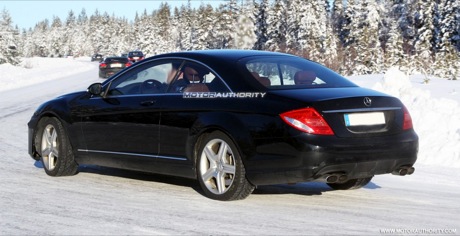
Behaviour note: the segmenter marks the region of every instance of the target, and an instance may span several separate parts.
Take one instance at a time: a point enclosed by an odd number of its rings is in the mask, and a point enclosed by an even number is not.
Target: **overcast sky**
[[[63,21],[66,19],[70,10],[74,12],[76,17],[80,14],[83,8],[85,9],[88,16],[92,15],[96,9],[101,13],[107,12],[110,16],[113,14],[118,17],[124,17],[129,20],[133,20],[137,11],[140,14],[144,12],[144,8],[149,13],[158,8],[162,2],[166,2],[173,7],[187,4],[187,0],[148,0],[140,1],[120,0],[90,1],[78,0],[74,1],[66,0],[61,1],[57,0],[46,1],[34,0],[29,1],[19,0],[2,0],[0,3],[1,10],[6,9],[9,13],[13,21],[13,27],[17,26],[21,29],[28,29],[35,26],[35,24],[46,19],[52,22],[55,15]],[[213,0],[209,1],[199,0],[192,0],[192,7],[198,7],[202,2],[206,3],[210,3],[215,7],[224,2],[223,0]]]

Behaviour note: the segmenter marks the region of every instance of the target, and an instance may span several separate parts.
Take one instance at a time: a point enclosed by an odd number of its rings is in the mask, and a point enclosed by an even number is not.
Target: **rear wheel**
[[[198,179],[203,190],[206,196],[212,199],[226,201],[243,199],[251,194],[255,187],[246,179],[244,166],[242,162],[241,157],[236,147],[230,138],[222,132],[217,131],[203,137],[197,150],[197,158],[196,167]]]
[[[328,185],[332,188],[336,190],[347,190],[358,189],[366,185],[370,182],[373,177],[367,177],[369,178],[365,178],[353,179],[349,180],[343,183],[328,183]]]
[[[36,136],[36,146],[39,153],[46,173],[51,176],[65,176],[77,174],[78,165],[74,160],[74,155],[66,134],[61,122],[57,118],[51,117],[46,117],[39,121],[39,130]]]

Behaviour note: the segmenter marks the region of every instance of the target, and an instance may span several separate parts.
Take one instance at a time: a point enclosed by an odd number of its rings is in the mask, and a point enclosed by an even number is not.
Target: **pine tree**
[[[390,27],[388,34],[388,38],[385,45],[385,50],[384,69],[388,69],[395,66],[400,68],[402,70],[407,70],[407,61],[403,58],[405,58],[403,46],[403,38],[398,26],[398,22],[394,21],[389,23]]]
[[[300,20],[303,13],[301,9],[304,2],[301,0],[293,0],[287,2],[287,7],[288,11],[287,24],[288,25],[286,37],[287,52],[293,54],[301,54],[300,33]]]
[[[234,48],[234,42],[233,33],[237,24],[238,8],[235,0],[231,0],[227,3],[219,6],[218,11],[218,16],[215,23],[214,23],[216,31],[216,38],[215,45],[217,49],[223,49]]]
[[[157,38],[155,41],[157,46],[153,50],[152,55],[173,51],[174,49],[174,43],[170,39],[172,38],[171,9],[168,3],[162,3],[159,8],[159,9],[152,22],[156,26],[157,30],[156,35],[153,36]]]
[[[257,50],[265,50],[265,46],[268,40],[268,34],[267,30],[268,26],[268,12],[269,4],[268,0],[259,0],[259,3],[255,0],[254,1],[253,3],[254,5],[255,28],[256,42],[254,45],[254,49]]]
[[[214,22],[216,22],[215,12],[210,4],[201,4],[196,14],[199,16],[197,20],[197,49],[203,49],[214,48],[216,47],[215,43],[217,36],[215,31],[213,30],[214,26]]]
[[[136,23],[138,26],[138,30],[136,33],[136,40],[132,43],[130,51],[133,50],[142,50],[146,54],[155,54],[158,47],[158,44],[160,40],[158,29],[158,24],[156,21],[158,12],[154,11],[152,14],[148,14],[145,8],[143,13]]]
[[[183,5],[180,7],[179,14],[180,16],[178,20],[179,34],[180,39],[179,37],[181,47],[180,50],[193,50],[195,45],[195,41],[197,40],[195,36],[196,34],[195,29],[196,31],[195,25],[196,23],[195,14],[192,10],[191,5],[189,0],[187,5]]]
[[[334,64],[330,64],[328,65],[338,71],[342,71],[344,62],[348,55],[346,55],[344,50],[347,36],[348,36],[348,31],[346,30],[346,26],[348,22],[345,15],[344,5],[342,0],[334,0],[332,4],[331,15],[330,20],[332,29],[332,33],[337,39],[336,54],[336,58]]]
[[[104,55],[108,55],[110,53],[107,48],[105,44],[107,40],[103,37],[105,37],[104,32],[105,29],[104,24],[106,24],[102,15],[100,15],[99,11],[96,9],[95,13],[90,17],[89,22],[89,30],[90,34],[89,37],[92,44],[92,51],[95,53],[100,53]]]
[[[234,33],[234,42],[235,48],[240,49],[252,49],[257,41],[257,37],[255,34],[256,29],[255,24],[252,17],[249,17],[253,11],[253,4],[246,4],[241,7],[239,11],[237,22],[236,29]]]
[[[452,35],[454,35],[455,15],[453,2],[449,0],[441,0],[437,5],[436,3],[435,14],[436,17],[434,22],[435,28],[434,34],[435,50],[435,58],[434,69],[433,74],[439,76],[443,78],[453,79],[457,79],[459,71],[458,65],[459,57],[453,44]]]
[[[326,23],[325,28],[326,26],[325,39],[323,43],[322,42],[323,51],[321,63],[332,69],[336,70],[340,67],[337,65],[337,61],[339,57],[338,50],[339,52],[339,39],[335,33],[334,34],[333,23],[330,17],[327,17],[326,18]],[[329,5],[329,1],[326,1],[326,4],[324,5],[326,8],[327,15],[330,16],[331,12],[330,14],[331,9]]]
[[[382,54],[379,36],[379,23],[382,21],[378,12],[379,6],[375,0],[363,0],[359,8],[359,18],[361,22],[358,29],[355,30],[360,33],[356,35],[357,55],[357,60],[356,69],[355,73],[360,74],[369,74],[373,72],[381,73],[382,58],[381,56]]]
[[[416,13],[415,19],[416,29],[416,39],[414,47],[416,51],[416,60],[412,60],[416,63],[413,67],[421,69],[423,73],[432,73],[433,58],[434,46],[434,39],[433,37],[434,33],[433,16],[435,5],[435,1],[429,1],[419,0],[418,9]]]
[[[288,26],[287,19],[288,14],[287,5],[287,0],[275,0],[273,6],[270,10],[267,21],[267,40],[264,48],[271,51],[275,51],[286,52],[287,50],[287,45],[286,38]]]
[[[67,28],[63,26],[63,25],[59,17],[54,17],[47,35],[47,41],[51,43],[48,44],[48,50],[51,54],[48,56],[55,57],[61,57],[65,54],[62,50],[64,47],[64,38],[65,33],[61,32]]]
[[[313,1],[309,1],[309,4],[305,4],[301,9],[304,13],[300,16],[299,34],[299,38],[301,45],[301,47],[304,51],[303,55],[306,57],[324,64],[326,50],[328,46],[325,45],[327,38],[328,40],[327,33],[331,31],[328,27],[329,27],[327,19],[328,14],[327,14],[325,2],[322,0],[315,0]]]
[[[346,16],[345,13],[343,2],[343,0],[334,0],[331,15],[331,19],[332,25],[334,32],[338,37],[340,39],[341,45],[345,45],[346,43],[346,39],[349,33],[346,29],[346,27],[349,21]]]
[[[87,55],[91,55],[95,52],[93,52],[89,37],[90,33],[89,28],[89,20],[85,9],[83,8],[77,18],[77,24],[76,28],[78,29],[74,35],[76,40],[74,41],[78,42],[76,45],[76,50],[79,56]]]
[[[453,27],[452,25],[453,30],[452,39],[452,45],[456,48],[457,52],[460,52],[460,2],[456,0],[451,0],[452,10],[452,11],[454,14]]]
[[[33,56],[38,56],[45,57],[50,55],[48,44],[47,34],[49,30],[49,23],[47,19],[45,19],[45,20],[38,23],[35,26],[31,37],[32,41],[30,45],[30,49],[32,53]]]
[[[20,63],[19,55],[16,41],[17,39],[18,32],[12,28],[12,20],[10,16],[8,10],[4,9],[1,16],[0,21],[0,64],[8,63],[14,65],[16,65]]]
[[[344,54],[346,55],[340,69],[340,72],[346,74],[355,74],[355,60],[357,57],[358,52],[358,48],[356,44],[357,39],[361,36],[361,27],[360,23],[361,21],[359,13],[359,1],[352,0],[348,0],[346,8],[344,10],[344,19],[342,27],[342,32],[340,36],[342,42],[344,47]]]
[[[63,41],[64,56],[65,55],[69,55],[73,56],[76,46],[79,42],[76,42],[74,36],[76,24],[76,18],[74,12],[70,10],[66,19],[64,30],[64,35],[62,35]]]
[[[174,9],[174,15],[167,3],[162,3],[158,9],[147,9],[141,14],[137,14],[133,21],[105,13],[101,15],[97,10],[88,17],[83,9],[78,17],[71,11],[65,21],[55,18],[51,22],[46,19],[37,23],[35,27],[18,34],[19,29],[13,29],[10,24],[7,30],[2,30],[1,39],[2,57],[9,42],[13,42],[18,52],[24,56],[56,56],[71,52],[82,55],[90,55],[97,52],[106,55],[113,55],[139,48],[149,55],[173,51],[216,48],[247,48],[285,52],[313,59],[345,74],[377,73],[391,66],[399,66],[408,70],[420,70],[433,69],[432,73],[442,77],[454,79],[458,77],[460,41],[460,1],[454,0],[333,0],[230,0],[216,8],[204,3],[197,9],[192,8],[189,0],[187,5]],[[251,47],[253,36],[255,41]]]

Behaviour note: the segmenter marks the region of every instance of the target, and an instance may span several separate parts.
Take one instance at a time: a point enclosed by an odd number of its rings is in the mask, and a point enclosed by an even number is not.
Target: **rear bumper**
[[[102,77],[107,78],[117,73],[123,69],[124,68],[108,68],[104,69],[100,69],[99,74]]]
[[[336,173],[345,174],[348,179],[364,178],[376,175],[391,173],[401,167],[412,167],[417,158],[418,148],[418,137],[413,131],[402,134],[369,139],[360,138],[356,139],[342,139],[334,137],[302,135],[295,137],[265,144],[263,140],[258,140],[256,155],[249,159],[245,160],[246,173],[250,182],[256,185],[262,185],[303,182],[320,180],[329,174]]]

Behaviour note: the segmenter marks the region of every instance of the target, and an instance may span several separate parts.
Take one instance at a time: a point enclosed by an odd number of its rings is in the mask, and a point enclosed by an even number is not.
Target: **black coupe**
[[[205,195],[213,199],[222,200],[244,199],[259,185],[320,181],[327,183],[332,189],[354,189],[364,186],[376,175],[391,173],[400,176],[413,173],[418,151],[418,137],[413,128],[411,116],[400,100],[382,93],[360,87],[322,65],[293,55],[262,51],[240,50],[206,50],[163,54],[151,57],[124,69],[104,82],[90,85],[87,90],[62,96],[41,105],[33,115],[29,123],[29,154],[36,160],[42,160],[46,174],[53,176],[75,175],[79,165],[96,165],[197,179]]]

